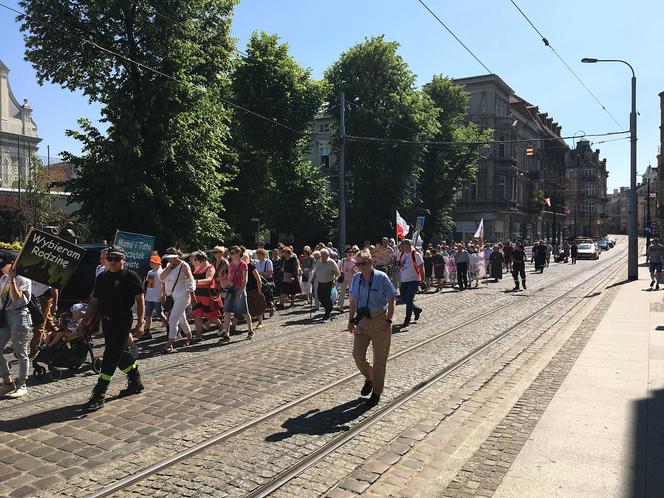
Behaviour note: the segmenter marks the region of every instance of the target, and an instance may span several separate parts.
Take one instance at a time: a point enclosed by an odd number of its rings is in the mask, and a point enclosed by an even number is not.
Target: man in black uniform
[[[519,243],[516,247],[512,255],[512,275],[514,279],[515,285],[514,290],[519,290],[519,274],[521,277],[522,284],[524,290],[528,288],[526,286],[526,282],[525,263],[527,258],[523,244]]]
[[[125,254],[121,247],[111,246],[106,253],[107,270],[97,276],[93,293],[85,315],[79,327],[80,334],[96,314],[101,317],[105,344],[102,366],[97,385],[93,389],[91,397],[83,407],[91,412],[103,407],[106,392],[116,368],[120,369],[128,376],[128,386],[119,393],[120,397],[140,393],[144,388],[137,365],[129,350],[127,344],[133,321],[132,307],[135,301],[137,305],[138,317],[136,329],[132,330],[139,336],[143,333],[144,321],[144,304],[143,287],[140,279],[134,271],[124,268]]]

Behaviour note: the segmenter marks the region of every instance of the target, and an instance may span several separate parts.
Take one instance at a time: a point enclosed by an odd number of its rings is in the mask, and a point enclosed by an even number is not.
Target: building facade
[[[629,187],[622,187],[619,189],[614,189],[613,193],[607,195],[607,213],[608,215],[606,229],[606,233],[613,234],[627,234],[628,212],[627,208]]]
[[[609,218],[608,211],[607,183],[608,173],[606,167],[606,159],[600,159],[600,149],[593,150],[588,140],[580,140],[576,145],[575,149],[569,151],[566,160],[566,172],[567,188],[566,199],[569,215],[566,220],[567,232],[573,236],[597,237],[606,233]]]
[[[657,156],[657,191],[662,195],[664,195],[664,119],[664,91],[659,93],[660,101],[660,143]],[[655,202],[655,216],[654,214],[655,232],[660,236],[664,236],[664,199],[658,196]]]
[[[454,239],[467,239],[473,235],[480,221],[484,220],[485,239],[499,241],[509,239],[537,240],[541,239],[558,240],[563,236],[565,195],[565,158],[568,148],[560,136],[562,128],[550,117],[518,95],[499,77],[493,74],[452,80],[457,84],[463,86],[470,96],[467,120],[478,124],[481,129],[493,129],[496,143],[479,163],[477,177],[459,197],[454,212],[456,226]]]
[[[642,181],[637,187],[637,232],[641,235],[646,236],[649,229],[651,234],[657,233],[656,214],[658,194],[658,174],[659,168],[655,168],[650,165],[648,165],[644,173],[641,175]]]
[[[13,94],[9,82],[9,68],[0,60],[0,191],[9,194],[16,192],[21,188],[21,182],[29,176],[30,158],[36,155],[40,140],[37,134],[37,128],[32,118],[32,110],[25,99],[21,105]]]

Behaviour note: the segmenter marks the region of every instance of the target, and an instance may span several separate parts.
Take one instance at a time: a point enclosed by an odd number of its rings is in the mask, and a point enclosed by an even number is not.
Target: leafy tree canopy
[[[228,127],[231,113],[221,100],[228,94],[234,42],[229,35],[232,10],[237,0],[120,0],[94,1],[23,0],[21,4],[27,15],[19,16],[26,39],[26,57],[35,67],[40,82],[49,81],[70,89],[81,89],[90,99],[102,103],[101,121],[108,126],[104,133],[85,120],[80,121],[81,130],[68,132],[83,143],[83,154],[79,157],[64,155],[77,169],[78,177],[69,183],[73,202],[81,203],[81,215],[90,221],[93,233],[110,239],[116,228],[157,235],[161,244],[183,241],[203,246],[226,232],[221,200],[231,178],[233,156],[228,147]],[[113,51],[120,56],[105,51],[99,47]]]

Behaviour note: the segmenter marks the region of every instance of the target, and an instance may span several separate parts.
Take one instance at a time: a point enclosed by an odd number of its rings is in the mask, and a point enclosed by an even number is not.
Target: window
[[[477,200],[478,198],[478,181],[476,178],[471,184],[470,182],[468,189],[468,193],[469,199],[473,200]]]
[[[498,182],[496,191],[497,197],[498,200],[503,201],[507,199],[506,181],[506,177],[504,176],[499,176],[498,178]]]
[[[588,179],[592,179],[592,169],[585,169],[584,172],[584,178]]]
[[[594,213],[595,209],[594,203],[592,202],[586,202],[586,213],[587,215],[591,215]]]
[[[504,143],[500,143],[498,146],[498,157],[500,158],[504,158],[505,156],[505,145]],[[505,141],[505,137],[504,136],[500,136],[498,140],[502,142]]]
[[[329,132],[330,130],[330,123],[319,123],[318,125],[318,129],[319,133]]]
[[[594,196],[595,192],[594,185],[592,184],[586,184],[585,187],[585,192],[586,196]]]
[[[325,168],[329,168],[330,164],[330,154],[331,150],[329,146],[330,145],[321,145],[319,146],[320,156],[320,163],[321,167]]]

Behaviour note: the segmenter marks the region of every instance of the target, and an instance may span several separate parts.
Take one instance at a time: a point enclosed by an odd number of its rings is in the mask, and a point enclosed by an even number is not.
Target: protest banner
[[[33,228],[29,232],[14,265],[17,274],[37,282],[59,289],[63,289],[72,276],[82,260],[86,250],[72,243],[50,234]]]
[[[155,239],[154,236],[133,233],[121,231],[116,231],[114,244],[122,248],[125,253],[125,267],[134,270],[140,277],[144,278],[150,270],[149,262]]]

